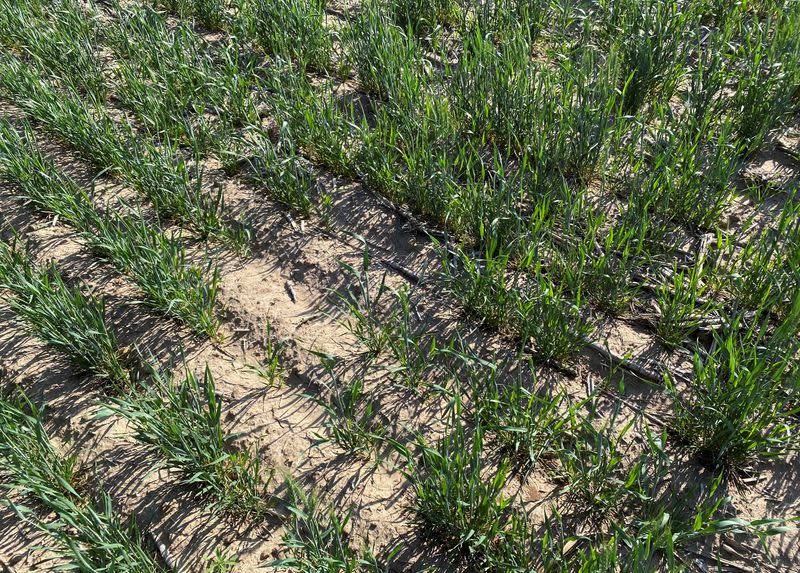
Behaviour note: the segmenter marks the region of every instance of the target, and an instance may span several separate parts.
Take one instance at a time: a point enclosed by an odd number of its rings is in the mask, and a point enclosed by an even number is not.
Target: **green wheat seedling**
[[[5,91],[31,116],[65,141],[92,162],[119,175],[122,180],[153,203],[154,209],[164,216],[181,222],[202,236],[219,238],[239,250],[247,249],[247,233],[240,225],[229,222],[221,188],[214,194],[206,194],[202,189],[202,174],[199,167],[192,171],[175,145],[160,146],[136,136],[129,125],[118,125],[101,109],[87,105],[73,92],[62,93],[40,78],[36,70],[13,57],[3,57],[0,61],[0,91]]]
[[[530,59],[531,46],[523,35],[516,36],[498,50],[484,31],[476,27],[467,34],[464,41],[464,51],[452,70],[452,81],[449,85],[450,99],[466,129],[480,139],[493,139],[499,144],[521,150],[530,150],[545,161],[549,158],[544,151],[550,148],[558,118],[558,100],[554,74],[545,67]]]
[[[636,465],[627,471],[624,465],[624,453],[621,442],[632,426],[635,420],[631,420],[618,429],[613,427],[618,411],[612,416],[613,420],[605,423],[601,429],[594,428],[592,417],[579,419],[581,404],[569,408],[571,438],[558,453],[560,464],[559,473],[566,484],[559,492],[576,500],[600,514],[611,511],[627,498],[630,492],[626,484],[635,482],[642,470],[641,465]]]
[[[103,219],[96,215],[90,224],[95,234],[84,238],[94,251],[114,264],[120,272],[130,277],[144,295],[144,303],[186,324],[195,332],[215,339],[219,337],[220,321],[215,307],[220,283],[219,269],[209,260],[206,269],[190,263],[179,236],[156,232],[140,213],[134,212],[130,215],[114,215]]]
[[[298,153],[288,124],[284,123],[279,130],[279,137],[277,143],[273,143],[265,133],[259,133],[255,140],[243,142],[241,155],[249,166],[248,178],[260,187],[264,188],[270,196],[307,218],[313,212],[316,202],[315,191],[317,187],[316,177],[307,163]]]
[[[219,279],[218,268],[203,269],[190,264],[178,236],[166,236],[137,212],[102,215],[96,211],[88,195],[46,157],[37,146],[32,132],[28,126],[19,131],[7,122],[0,122],[0,176],[19,187],[25,200],[30,202],[42,211],[53,214],[76,229],[82,238],[97,254],[111,263],[123,274],[131,278],[144,295],[144,303],[187,324],[197,333],[216,338],[219,328],[215,308]]]
[[[326,26],[325,0],[247,0],[245,5],[255,39],[259,46],[267,53],[299,61],[301,69],[309,68],[319,71],[326,71],[331,67],[333,54],[333,37]]]
[[[385,349],[391,336],[390,325],[381,311],[382,301],[389,291],[386,282],[386,272],[383,273],[377,285],[371,275],[371,257],[365,247],[359,266],[355,266],[343,261],[339,261],[340,267],[349,279],[355,283],[343,292],[337,291],[333,292],[338,310],[344,317],[341,322],[371,354],[378,355]]]
[[[490,34],[500,42],[511,40],[514,36],[523,35],[531,42],[535,42],[544,30],[550,11],[550,2],[546,0],[501,0],[494,2],[470,2],[474,15],[474,20],[478,27]]]
[[[424,37],[430,35],[439,25],[453,25],[459,23],[462,18],[462,3],[455,0],[389,0],[389,9],[396,23],[402,28],[411,30],[414,34]]]
[[[748,324],[741,315],[729,316],[723,331],[714,333],[714,342],[709,352],[697,351],[694,357],[694,376],[687,393],[679,393],[673,379],[666,377],[667,387],[674,400],[674,415],[671,425],[674,432],[707,464],[736,472],[747,471],[757,463],[780,455],[793,446],[797,423],[793,416],[798,410],[782,390],[782,382],[798,343],[790,333],[796,330],[796,321],[800,313],[800,297],[796,297],[793,312],[772,337],[767,334],[765,319],[758,316]]]
[[[369,457],[375,454],[383,441],[385,432],[384,426],[376,420],[377,414],[376,403],[365,393],[363,377],[356,377],[348,382],[342,380],[334,370],[335,362],[328,357],[323,357],[322,364],[331,381],[326,386],[327,398],[315,397],[311,398],[325,410],[329,417],[325,426],[331,436],[319,436],[320,443],[331,441],[348,454]]]
[[[788,10],[775,16],[770,16],[760,20],[756,18],[745,18],[741,32],[742,42],[735,57],[741,68],[736,74],[736,90],[729,102],[729,112],[732,118],[738,145],[743,155],[752,155],[763,146],[771,131],[791,109],[791,98],[794,88],[793,83],[797,59],[800,55],[800,43],[797,32],[800,21],[800,15],[797,10]]]
[[[488,368],[470,368],[469,372],[476,418],[484,429],[493,436],[493,442],[514,459],[517,469],[528,470],[537,466],[539,462],[553,457],[564,440],[569,429],[568,420],[563,414],[564,396],[557,394],[550,394],[531,391],[521,376],[514,377],[510,384],[500,384],[497,367]]]
[[[265,491],[272,476],[265,478],[262,463],[256,452],[248,450],[237,451],[229,445],[233,437],[225,432],[221,425],[222,406],[211,371],[206,368],[202,383],[190,371],[182,381],[175,381],[171,374],[151,370],[148,377],[136,391],[111,400],[107,409],[100,414],[117,413],[128,419],[133,427],[135,438],[148,446],[163,458],[162,464],[180,471],[183,482],[195,486],[198,497],[208,500],[208,510],[261,519],[269,512],[271,503]]]
[[[10,49],[21,51],[36,62],[37,67],[45,71],[55,79],[59,79],[97,101],[103,101],[108,91],[108,85],[104,74],[105,66],[96,53],[99,35],[97,23],[97,14],[91,7],[87,8],[74,0],[57,0],[50,2],[21,2],[2,0],[0,4],[0,44]]]
[[[712,301],[698,302],[705,298],[708,288],[703,281],[707,273],[701,259],[690,270],[679,270],[676,265],[672,271],[672,279],[659,285],[656,290],[656,303],[660,312],[655,326],[656,332],[663,343],[669,347],[677,347],[700,326],[702,319],[713,311],[713,305]]]
[[[574,299],[566,293],[564,287],[557,286],[538,269],[529,287],[514,294],[512,323],[522,340],[523,345],[532,344],[534,356],[543,363],[562,363],[582,350],[593,330],[593,324],[583,305],[579,290]]]
[[[275,339],[273,333],[271,325],[268,323],[264,337],[264,341],[262,345],[264,356],[258,365],[251,367],[252,371],[270,384],[279,383],[285,372],[285,368],[282,362],[282,356],[285,345],[285,341]]]
[[[631,283],[630,277],[632,272],[641,261],[644,247],[643,236],[647,231],[647,219],[643,218],[632,224],[623,219],[618,225],[610,229],[602,242],[600,251],[595,253],[592,257],[585,271],[587,275],[586,282],[589,297],[603,309],[613,315],[618,315],[624,312],[636,295],[637,287]],[[638,223],[638,228],[634,227]]]
[[[342,40],[346,61],[356,72],[363,89],[399,106],[413,105],[418,100],[419,94],[425,85],[424,70],[420,53],[413,39],[401,28],[393,24],[378,2],[370,1],[365,4],[362,9],[342,32]]]
[[[406,204],[415,215],[422,215],[439,226],[460,231],[465,225],[461,222],[465,217],[459,194],[465,190],[458,183],[454,172],[473,158],[468,153],[477,148],[471,141],[458,139],[448,101],[436,93],[422,90],[417,101],[408,106],[389,103],[377,107],[374,128],[362,121],[358,131],[361,146],[354,158],[355,171],[361,175],[371,188],[385,195],[396,204]]]
[[[503,528],[503,517],[510,502],[502,493],[507,479],[509,464],[504,460],[491,477],[486,475],[488,469],[483,450],[484,433],[480,426],[472,433],[468,433],[458,418],[453,416],[446,436],[433,446],[420,436],[416,444],[418,459],[414,459],[409,450],[402,450],[408,465],[404,472],[411,483],[415,493],[414,512],[425,533],[448,550],[481,556],[494,541]]]
[[[459,248],[455,251],[454,261],[449,261],[450,253],[444,250],[440,255],[445,283],[448,289],[463,306],[466,311],[473,314],[481,320],[486,327],[495,329],[507,323],[510,303],[512,295],[507,284],[506,271],[510,255],[495,252],[491,247],[487,247],[485,258],[479,259],[472,257]]]
[[[233,24],[231,16],[227,9],[234,3],[229,0],[152,0],[152,3],[158,6],[162,6],[169,11],[182,17],[186,17],[194,19],[204,26],[211,30],[222,31],[228,30]]]
[[[354,111],[353,104],[348,107],[343,106],[336,95],[330,82],[326,82],[320,87],[313,85],[310,78],[294,69],[284,61],[277,60],[265,84],[274,94],[269,103],[273,116],[279,125],[286,124],[293,138],[295,147],[300,148],[307,157],[319,162],[338,175],[351,178],[355,173],[353,160],[354,150],[351,142]]]
[[[734,254],[727,263],[728,277],[728,289],[740,305],[753,309],[767,309],[778,311],[785,308],[798,283],[797,270],[800,259],[800,207],[795,200],[796,195],[792,192],[773,225],[751,235],[741,250]]]
[[[205,569],[204,573],[231,573],[238,564],[239,562],[239,557],[235,554],[216,547],[213,555],[208,557],[208,564]]]
[[[0,401],[0,470],[7,488],[26,494],[35,504],[30,507],[20,504],[10,504],[17,514],[52,538],[54,544],[47,548],[67,562],[52,565],[58,568],[69,568],[84,572],[166,573],[145,545],[133,519],[126,524],[113,509],[110,495],[100,492],[100,504],[96,506],[78,491],[75,458],[62,456],[53,446],[43,425],[43,411],[25,398],[13,399],[2,397]],[[53,513],[49,516],[39,515],[42,507]]]
[[[633,169],[631,187],[641,194],[641,189],[651,199],[653,209],[661,214],[684,224],[691,230],[707,230],[717,228],[722,213],[729,202],[734,190],[734,177],[740,165],[736,146],[731,144],[730,129],[727,125],[712,131],[707,124],[700,124],[694,113],[687,112],[676,119],[668,119],[671,112],[659,109],[661,127],[652,135],[653,143],[647,146],[648,160],[631,158]],[[702,122],[710,118],[700,118]],[[698,177],[698,173],[703,173],[703,177]]]
[[[578,61],[571,65],[566,62],[559,82],[561,86],[561,99],[558,115],[558,133],[555,155],[561,159],[554,166],[561,170],[566,176],[584,181],[592,179],[600,169],[609,144],[621,139],[626,129],[625,122],[618,119],[621,114],[621,99],[614,80],[619,75],[620,59],[612,55],[605,59],[593,48],[585,48],[574,58]]]
[[[682,5],[677,2],[652,0],[606,0],[603,5],[611,35],[612,49],[618,51],[622,64],[620,74],[624,113],[636,114],[646,102],[654,100],[667,101],[674,91],[685,66],[685,47],[696,24],[697,15],[690,5]]]
[[[66,355],[74,365],[85,371],[108,380],[113,384],[124,385],[128,379],[123,357],[114,334],[107,324],[105,316],[105,304],[102,298],[84,293],[85,287],[68,287],[54,264],[45,268],[38,268],[31,263],[28,253],[16,245],[0,241],[0,287],[10,292],[13,296],[3,296],[4,301],[29,327],[36,337]]]
[[[283,546],[291,556],[268,563],[266,567],[305,573],[335,572],[342,573],[387,573],[389,564],[395,552],[389,553],[386,566],[379,566],[377,558],[369,548],[366,541],[359,552],[350,547],[349,532],[350,512],[341,517],[333,508],[326,508],[314,493],[306,493],[298,483],[291,478],[287,478],[288,497],[287,501],[290,517],[286,533],[283,540]]]
[[[213,48],[185,23],[170,29],[164,16],[148,8],[131,8],[117,13],[117,22],[106,34],[106,40],[118,58],[114,73],[119,84],[116,91],[121,103],[133,112],[147,130],[163,139],[174,141],[186,140],[189,144],[202,150],[217,147],[226,130],[258,121],[253,96],[257,86],[251,59],[236,50],[234,44],[227,42]]]
[[[542,540],[543,558],[547,571],[561,572],[582,571],[628,571],[633,572],[680,571],[679,563],[685,560],[685,552],[698,542],[732,533],[757,537],[763,542],[769,537],[790,531],[792,519],[766,518],[749,521],[736,517],[728,517],[726,508],[733,498],[719,494],[723,474],[718,474],[695,496],[693,492],[693,505],[689,506],[677,499],[677,493],[668,483],[670,460],[664,449],[667,435],[656,436],[646,427],[647,447],[634,467],[642,468],[636,478],[625,485],[631,493],[626,516],[612,519],[608,527],[601,536],[572,539],[566,535],[559,515],[548,516],[545,525],[546,532]],[[571,545],[570,552],[564,550]]]
[[[425,321],[415,317],[416,311],[409,288],[405,285],[401,288],[392,292],[393,299],[393,310],[386,318],[390,333],[387,342],[388,351],[397,364],[390,366],[390,370],[405,386],[416,387],[424,380],[425,373],[429,371],[440,352],[436,337],[429,332],[429,328]]]

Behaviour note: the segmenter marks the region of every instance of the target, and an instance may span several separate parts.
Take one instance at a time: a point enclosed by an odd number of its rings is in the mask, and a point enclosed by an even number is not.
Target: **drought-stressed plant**
[[[196,487],[197,495],[208,500],[208,509],[240,516],[245,515],[257,519],[262,518],[270,511],[271,501],[265,492],[272,475],[265,478],[261,461],[256,451],[235,449],[231,444],[233,437],[225,432],[221,425],[222,406],[211,371],[206,368],[202,384],[191,371],[182,381],[175,381],[171,374],[151,369],[146,379],[140,382],[139,387],[125,395],[112,399],[101,415],[116,413],[128,419],[134,429],[136,439],[146,444],[163,458],[161,463],[182,472],[184,482]]]
[[[37,338],[65,354],[73,364],[83,370],[108,380],[113,384],[125,384],[128,379],[123,356],[113,332],[106,323],[104,299],[84,293],[85,288],[67,286],[55,265],[39,269],[33,265],[27,252],[15,244],[10,244],[0,240],[0,287],[10,292],[13,296],[2,296],[3,301],[26,323]]]

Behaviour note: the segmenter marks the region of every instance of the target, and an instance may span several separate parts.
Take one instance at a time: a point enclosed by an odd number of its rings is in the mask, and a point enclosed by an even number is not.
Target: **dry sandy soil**
[[[323,409],[308,397],[324,391],[326,380],[316,353],[335,355],[343,372],[366,367],[364,351],[338,319],[331,293],[349,285],[338,261],[359,264],[363,247],[352,234],[364,236],[373,257],[372,275],[396,287],[409,281],[402,269],[433,280],[438,263],[430,240],[401,214],[357,183],[329,176],[323,182],[336,199],[329,228],[313,218],[301,223],[244,181],[226,176],[209,161],[207,184],[222,183],[231,208],[254,227],[253,255],[240,259],[220,249],[211,256],[220,266],[225,342],[215,343],[193,337],[186,329],[136,303],[136,290],[108,266],[98,262],[70,228],[27,207],[10,185],[0,186],[0,212],[3,224],[19,230],[40,262],[54,261],[68,278],[85,281],[106,299],[109,320],[124,346],[138,346],[178,369],[185,365],[199,373],[207,365],[215,377],[224,406],[224,423],[241,447],[254,447],[276,474],[275,489],[281,491],[281,473],[289,473],[343,513],[352,507],[352,539],[367,538],[380,555],[399,543],[403,545],[392,571],[454,571],[464,569],[429,545],[410,511],[413,492],[390,452],[382,463],[345,456],[333,444],[317,444],[327,418]],[[278,519],[255,525],[206,514],[188,486],[176,485],[176,476],[157,468],[157,459],[133,441],[125,422],[115,417],[95,418],[105,396],[98,382],[75,373],[61,357],[29,336],[8,310],[0,306],[0,364],[34,401],[48,404],[47,425],[62,451],[76,453],[89,482],[110,492],[123,515],[134,515],[146,535],[164,546],[172,561],[188,572],[202,571],[216,548],[238,555],[236,571],[249,572],[285,553],[280,546],[283,530]],[[635,428],[625,439],[631,453],[641,449],[644,424],[661,431],[669,415],[669,405],[656,385],[609,361],[609,357],[589,347],[573,364],[571,373],[536,366],[539,380],[553,388],[564,388],[576,402],[609,379],[612,383],[598,405],[609,412],[620,406],[619,424],[635,416]],[[727,481],[723,486],[732,499],[725,511],[746,518],[800,515],[800,460],[794,454],[761,467],[750,479]],[[372,367],[366,380],[379,403],[378,414],[397,440],[410,440],[417,430],[432,440],[440,433],[446,398],[432,389],[415,390],[394,384],[389,373]],[[502,335],[484,332],[473,318],[463,314],[435,280],[411,281],[419,313],[443,341],[457,332],[479,354],[515,369],[515,350]],[[728,535],[696,550],[686,565],[697,571],[713,571],[717,554],[725,571],[800,571],[800,534],[790,532],[768,540],[769,562],[755,539]],[[652,369],[668,367],[689,377],[691,364],[687,354],[663,350],[645,320],[651,301],[642,298],[626,317],[605,320],[595,334],[598,347],[607,347],[612,357],[628,356]],[[8,507],[0,508],[0,568],[19,573],[38,569],[49,559],[42,534],[23,523]],[[545,510],[558,500],[558,486],[544,467],[513,478],[511,494],[540,522]],[[267,324],[275,338],[284,342],[283,361],[285,371],[280,384],[269,385],[251,369],[261,361]],[[83,184],[95,179],[98,171],[40,129],[41,142],[59,165]],[[682,493],[708,484],[708,472],[675,449],[670,481]],[[797,177],[797,163],[777,152],[755,159],[752,172],[785,185]],[[741,221],[757,208],[773,214],[781,201],[781,194],[761,205],[743,198],[729,208],[731,221]],[[132,193],[103,174],[97,178],[97,205]],[[581,533],[591,533],[597,525],[577,512],[570,516]],[[19,116],[19,111],[7,102],[0,107],[3,116]],[[202,244],[189,246],[201,254]]]

